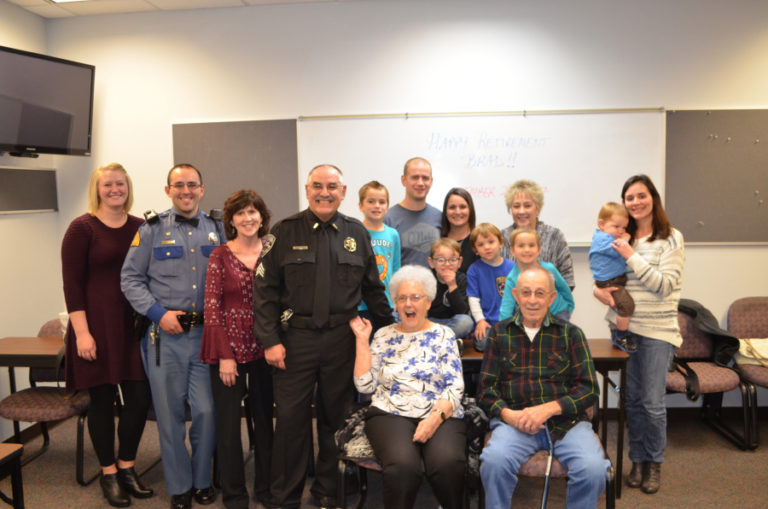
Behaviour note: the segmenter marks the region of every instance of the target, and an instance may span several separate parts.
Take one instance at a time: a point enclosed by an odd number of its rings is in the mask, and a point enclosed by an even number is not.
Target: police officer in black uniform
[[[321,507],[336,507],[336,447],[332,436],[342,423],[353,393],[352,376],[355,354],[355,338],[347,322],[356,315],[361,298],[365,301],[377,325],[384,326],[393,322],[392,313],[380,280],[368,233],[361,222],[337,212],[346,192],[341,171],[334,166],[325,164],[317,166],[310,171],[305,189],[309,208],[278,223],[271,232],[277,237],[273,248],[263,259],[257,271],[254,290],[255,318],[254,333],[264,346],[267,363],[275,367],[274,384],[277,419],[273,446],[270,507],[299,507],[311,448],[312,398],[317,383],[316,407],[319,449],[314,483],[311,490],[315,504]]]

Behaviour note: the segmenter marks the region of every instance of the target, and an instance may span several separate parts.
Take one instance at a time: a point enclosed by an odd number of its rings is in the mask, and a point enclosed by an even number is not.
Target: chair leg
[[[751,431],[750,436],[750,449],[756,449],[759,444],[759,438],[758,417],[759,409],[757,399],[757,393],[755,384],[751,383],[746,384],[750,409],[750,427]]]
[[[76,460],[76,481],[82,486],[87,486],[100,476],[101,469],[94,475],[86,480],[84,478],[84,431],[86,414],[82,414],[78,416],[77,429]]]
[[[615,483],[615,468],[611,465],[608,478],[606,481],[606,488],[605,492],[606,502],[606,509],[615,509],[616,496]]]
[[[740,387],[742,398],[742,406],[744,426],[743,437],[747,449],[755,449],[754,441],[752,436],[757,427],[752,425],[755,419],[756,407],[752,405],[750,390],[751,383],[747,382],[741,382]]]
[[[339,459],[338,463],[337,494],[337,502],[338,506],[342,509],[346,509],[346,487],[345,483],[346,471],[347,462],[343,459]]]
[[[39,422],[40,427],[43,438],[43,443],[40,448],[36,451],[27,455],[24,455],[22,459],[21,464],[23,466],[31,462],[46,452],[50,444],[50,438],[48,430],[47,422]],[[20,438],[17,443],[21,443]]]
[[[362,468],[357,468],[358,472],[360,489],[358,504],[356,505],[356,509],[362,509],[366,500],[368,490],[367,477],[367,473],[366,469]]]
[[[743,450],[747,450],[749,443],[749,436],[741,436],[732,429],[724,420],[721,413],[722,405],[723,393],[703,394],[702,418],[708,425],[737,447]]]

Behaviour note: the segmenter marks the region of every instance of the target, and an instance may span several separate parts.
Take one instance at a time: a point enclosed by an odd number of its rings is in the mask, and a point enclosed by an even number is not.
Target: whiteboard
[[[590,242],[600,207],[605,201],[619,201],[622,184],[630,175],[648,173],[663,195],[664,173],[664,115],[662,111],[633,111],[629,112],[516,115],[489,115],[423,116],[298,119],[298,135],[300,206],[308,206],[303,187],[310,169],[320,163],[334,164],[343,171],[348,194],[340,209],[345,214],[362,219],[358,206],[358,189],[374,178],[389,188],[391,206],[403,199],[404,191],[400,179],[404,162],[415,155],[431,161],[434,181],[427,202],[441,210],[446,191],[453,187],[464,187],[473,195],[478,222],[491,222],[501,229],[513,223],[504,203],[505,189],[517,179],[535,180],[544,190],[544,204],[540,216],[541,220],[562,229],[569,243],[577,245]]]

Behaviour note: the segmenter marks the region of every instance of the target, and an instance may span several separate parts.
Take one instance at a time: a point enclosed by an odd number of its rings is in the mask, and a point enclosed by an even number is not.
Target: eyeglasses
[[[533,291],[529,289],[523,289],[518,292],[521,297],[528,299],[533,296],[537,299],[542,300],[548,297],[551,293],[551,292],[540,290]]]
[[[433,262],[434,261],[439,264],[445,264],[449,263],[453,264],[458,262],[460,258],[456,257],[444,258],[445,257],[440,257],[438,258],[433,258]]]
[[[329,183],[324,186],[319,182],[312,182],[310,186],[313,190],[317,191],[321,191],[325,188],[327,191],[332,192],[339,190],[342,187],[340,183],[332,182]]]
[[[418,303],[427,296],[425,295],[413,294],[411,295],[398,295],[395,299],[396,302],[401,303],[405,303],[409,301],[409,300],[414,303]]]
[[[180,191],[184,189],[185,187],[192,191],[196,190],[197,188],[201,187],[201,184],[196,182],[177,182],[170,185],[170,187]]]

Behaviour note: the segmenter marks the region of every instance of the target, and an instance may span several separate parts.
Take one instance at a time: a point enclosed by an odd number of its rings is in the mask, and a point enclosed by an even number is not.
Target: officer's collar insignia
[[[355,252],[357,248],[356,240],[352,237],[347,237],[344,241],[344,247],[347,251],[351,252]]]
[[[320,223],[319,222],[315,222],[312,226],[312,231],[316,230],[320,227]],[[337,231],[339,230],[338,225],[337,227],[336,223],[329,223],[329,225],[335,229]]]
[[[208,237],[209,244],[214,245],[218,245],[219,243],[219,238],[218,234],[214,232],[209,232]]]

